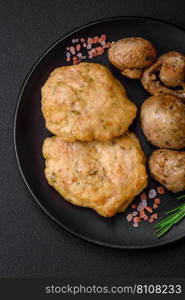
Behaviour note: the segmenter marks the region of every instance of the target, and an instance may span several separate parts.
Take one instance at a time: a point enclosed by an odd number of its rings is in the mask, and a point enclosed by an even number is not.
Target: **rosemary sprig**
[[[156,237],[159,238],[165,234],[168,231],[177,223],[182,219],[185,217],[185,203],[176,208],[169,211],[164,214],[169,215],[168,217],[157,223],[154,227],[156,231]],[[180,196],[176,199],[180,200],[185,198],[185,195],[181,195],[183,196]]]

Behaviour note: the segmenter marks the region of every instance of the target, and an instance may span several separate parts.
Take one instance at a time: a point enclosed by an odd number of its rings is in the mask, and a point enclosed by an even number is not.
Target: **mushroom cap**
[[[148,141],[157,147],[162,148],[177,149],[181,149],[185,147],[185,103],[181,100],[171,95],[161,95],[159,96],[151,96],[144,101],[141,108],[141,123],[142,129]]]
[[[149,66],[155,61],[156,57],[156,51],[154,47],[151,42],[140,37],[131,37],[129,38],[125,38],[121,39],[114,43],[112,45],[108,52],[108,57],[111,63],[116,67],[121,70],[125,69],[126,68],[137,69],[141,69]]]
[[[163,60],[163,63],[161,67],[159,77],[163,84],[169,87],[177,87],[180,82],[184,81],[185,77],[185,55],[175,51],[172,51],[167,53],[162,56]]]
[[[154,64],[145,69],[142,75],[141,81],[144,87],[147,91],[153,95],[160,95],[165,94],[172,95],[181,99],[185,100],[185,81],[184,83],[185,75],[185,55],[176,51],[171,51],[162,55],[158,58]],[[169,87],[179,87],[179,89],[174,89]],[[159,77],[158,79],[157,73],[159,73]]]

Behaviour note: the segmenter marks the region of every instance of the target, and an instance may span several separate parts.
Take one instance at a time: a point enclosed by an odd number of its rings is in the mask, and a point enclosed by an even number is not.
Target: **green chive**
[[[154,226],[156,237],[159,238],[169,231],[172,227],[185,217],[185,204],[182,204],[176,208],[165,213],[166,214],[170,215],[164,219],[156,224]],[[185,198],[185,195],[183,195],[177,198],[178,200],[181,199]]]

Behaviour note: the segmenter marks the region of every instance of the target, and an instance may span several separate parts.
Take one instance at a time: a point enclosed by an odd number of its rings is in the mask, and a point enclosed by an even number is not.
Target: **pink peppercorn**
[[[155,204],[159,205],[161,201],[160,198],[155,198],[154,201]]]
[[[159,206],[158,205],[154,203],[153,206],[154,209],[157,209]]]
[[[136,204],[132,204],[131,207],[133,209],[135,209],[137,207]]]
[[[74,55],[76,51],[75,50],[74,46],[71,46],[70,49],[71,54]]]
[[[146,193],[142,193],[140,196],[141,201],[142,200],[146,200],[147,198]]]
[[[79,44],[76,45],[76,50],[79,51],[81,50],[81,45]]]
[[[93,40],[90,36],[87,40],[87,44],[92,44],[93,42]]]
[[[144,207],[146,211],[148,211],[150,213],[154,212],[152,211],[154,210],[150,207],[146,206],[147,207]]]
[[[127,221],[130,222],[132,221],[133,215],[131,213],[127,215]]]
[[[101,42],[106,40],[106,35],[104,34],[102,34],[100,38],[99,37],[98,41],[100,44]]]
[[[96,44],[98,41],[99,37],[97,36],[96,35],[93,39],[93,44]]]
[[[108,48],[111,47],[112,43],[110,42],[105,43],[102,47],[104,48]]]
[[[164,195],[165,191],[164,187],[160,186],[158,187],[157,188],[157,192],[162,195],[163,193]]]

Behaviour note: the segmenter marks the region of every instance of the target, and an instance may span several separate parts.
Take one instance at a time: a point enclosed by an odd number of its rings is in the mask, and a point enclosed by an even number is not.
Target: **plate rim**
[[[103,242],[93,239],[86,237],[76,232],[69,228],[60,221],[54,216],[49,211],[40,201],[38,195],[34,193],[27,180],[22,168],[19,157],[17,143],[16,135],[17,131],[17,120],[21,101],[24,90],[28,82],[34,71],[45,56],[56,46],[65,39],[71,35],[90,26],[92,26],[104,22],[108,22],[113,20],[134,19],[149,21],[157,22],[159,23],[166,24],[169,26],[177,28],[185,33],[185,29],[175,24],[165,21],[154,18],[138,16],[127,16],[121,15],[123,16],[117,16],[105,18],[98,19],[80,26],[70,31],[63,35],[50,45],[39,57],[35,62],[28,72],[24,79],[19,91],[15,108],[13,126],[13,140],[15,155],[20,175],[23,181],[35,202],[37,203],[43,212],[61,228],[61,227],[74,236],[79,238],[86,242],[107,248],[117,249],[122,250],[141,250],[146,249],[157,248],[174,243],[174,242],[182,239],[185,237],[185,233],[179,235],[173,238],[168,241],[160,241],[156,244],[134,245],[126,245],[112,244]]]

